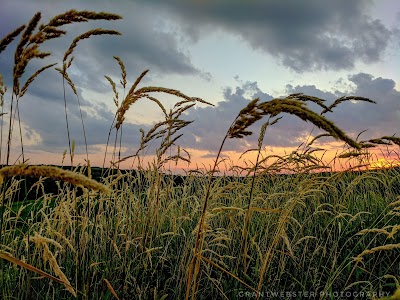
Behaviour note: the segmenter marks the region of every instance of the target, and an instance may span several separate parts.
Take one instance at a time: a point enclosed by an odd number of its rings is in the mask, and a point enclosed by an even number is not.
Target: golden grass
[[[86,32],[76,37],[73,41],[70,46],[67,50],[64,55],[63,61],[66,62],[68,58],[73,52],[77,45],[79,41],[90,38],[91,36],[100,35],[121,35],[118,31],[112,30],[105,30],[97,28]]]
[[[0,41],[0,53],[3,52],[10,43],[24,30],[26,26],[24,25],[23,25],[19,27],[12,32],[10,33],[1,40]]]
[[[400,249],[400,243],[398,244],[388,244],[380,246],[374,247],[375,248],[365,250],[360,254],[356,257],[354,259],[355,262],[359,262],[362,261],[363,257],[367,255],[372,254],[379,251],[387,250]]]
[[[229,129],[228,134],[229,138],[240,138],[252,134],[252,132],[247,130],[248,127],[265,116],[269,116],[274,117],[281,113],[287,113],[295,115],[305,121],[309,121],[319,128],[324,130],[333,137],[341,140],[347,143],[351,146],[357,149],[361,148],[361,146],[353,140],[348,137],[345,133],[328,120],[305,107],[304,103],[299,101],[292,94],[285,99],[275,99],[258,104],[259,99],[256,99],[249,103],[245,109],[241,111],[234,123]]]
[[[56,282],[63,284],[71,294],[75,297],[77,296],[76,293],[68,280],[59,268],[57,263],[54,257],[48,249],[48,246],[45,251],[47,251],[52,255],[49,257],[51,265],[53,263],[56,270],[56,275],[60,275],[60,279],[53,276],[37,268],[18,259],[14,257],[8,253],[1,251],[0,252],[0,258],[2,258],[13,263],[33,272],[37,273],[42,276],[46,277]]]
[[[188,101],[197,102],[205,104],[212,105],[212,104],[200,98],[194,97],[190,97],[182,93],[178,90],[160,87],[152,87],[154,86],[144,87],[136,90],[137,85],[139,84],[143,77],[147,74],[149,70],[144,70],[132,86],[127,95],[118,109],[117,114],[117,121],[115,125],[116,128],[119,129],[123,122],[125,118],[125,113],[129,110],[130,106],[140,99],[143,98],[149,98],[148,95],[150,93],[163,93],[175,96],[179,98],[182,98]]]
[[[110,291],[113,296],[118,300],[119,300],[119,298],[116,293],[110,282],[106,279],[104,279],[105,284],[106,282],[107,287]]]
[[[56,258],[49,248],[48,244],[51,244],[55,246],[60,249],[63,247],[57,242],[51,239],[42,236],[37,233],[33,237],[29,237],[28,241],[35,243],[37,247],[43,249],[43,260],[49,263],[53,271],[60,279],[70,293],[75,297],[77,296],[75,291],[72,287],[68,279],[62,271],[60,267],[57,262]]]
[[[31,166],[24,164],[19,165],[11,166],[4,167],[0,169],[0,185],[6,177],[19,176],[42,177],[47,177],[55,180],[59,180],[63,181],[68,182],[76,186],[80,186],[85,187],[89,189],[98,190],[109,195],[112,191],[106,186],[100,183],[81,174],[56,167],[52,166]]]
[[[254,171],[252,186],[253,191],[255,171],[258,168],[260,151],[266,128],[270,124],[270,118],[276,117],[282,113],[286,113],[294,115],[305,121],[309,121],[319,128],[325,130],[328,134],[337,139],[344,141],[350,146],[357,149],[361,149],[361,145],[349,137],[332,122],[321,115],[340,103],[352,99],[376,103],[369,99],[361,97],[344,97],[340,98],[333,103],[331,107],[324,106],[322,99],[297,93],[288,96],[284,99],[273,99],[269,101],[260,103],[258,98],[251,101],[246,107],[241,110],[228,130],[222,142],[215,161],[214,166],[210,174],[210,179],[206,193],[201,217],[198,226],[198,230],[193,258],[189,268],[186,295],[186,299],[189,299],[191,289],[192,289],[192,300],[197,289],[197,278],[200,271],[200,255],[204,242],[204,236],[203,232],[206,218],[212,177],[216,169],[222,149],[227,138],[242,138],[253,133],[247,129],[252,125],[266,116],[270,116],[268,120],[262,127],[258,142],[258,155]],[[293,204],[287,212],[282,214],[278,223],[278,227],[275,233],[275,237],[263,260],[257,291],[260,293],[265,274],[268,270],[270,258],[274,249],[281,237],[284,233],[287,220],[296,204]],[[314,102],[325,109],[321,114],[315,113],[305,106],[306,101]],[[248,211],[243,230],[242,240],[247,241],[247,228],[250,216]],[[246,245],[244,245],[243,262],[246,270],[246,262],[247,250]],[[313,160],[313,157],[304,152],[302,160]],[[252,199],[252,192],[249,198],[249,210]],[[271,121],[271,124],[275,124],[280,118]],[[292,157],[289,157],[289,161],[293,161]],[[289,201],[295,203],[297,201]]]

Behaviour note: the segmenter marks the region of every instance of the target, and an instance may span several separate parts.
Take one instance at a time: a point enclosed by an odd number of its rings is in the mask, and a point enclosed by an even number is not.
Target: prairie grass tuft
[[[18,176],[33,177],[47,177],[55,180],[59,180],[67,182],[77,186],[81,186],[85,187],[89,189],[98,190],[107,194],[111,194],[111,190],[109,188],[102,184],[81,174],[56,167],[52,166],[31,166],[23,164],[22,165],[8,166],[0,169],[0,185],[6,177]]]

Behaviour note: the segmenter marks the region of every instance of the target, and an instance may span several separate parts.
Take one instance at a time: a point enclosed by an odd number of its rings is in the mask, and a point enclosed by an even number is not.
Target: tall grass
[[[9,121],[5,160],[7,166],[0,169],[1,196],[0,217],[0,293],[2,299],[68,299],[77,297],[84,299],[222,299],[270,297],[276,293],[276,298],[315,298],[330,299],[336,295],[343,297],[374,298],[399,291],[400,175],[398,168],[361,171],[362,166],[371,162],[370,149],[378,145],[399,146],[400,139],[392,136],[360,141],[351,138],[324,115],[345,101],[354,100],[375,103],[371,99],[355,96],[341,97],[328,106],[323,99],[301,94],[294,94],[265,102],[255,99],[240,111],[225,135],[212,169],[189,171],[181,184],[177,184],[167,168],[169,162],[190,161],[190,154],[178,144],[181,130],[192,122],[184,119],[184,113],[198,103],[211,104],[199,98],[190,97],[174,89],[159,87],[138,87],[149,70],[143,71],[127,92],[127,71],[120,57],[114,56],[121,70],[121,91],[113,79],[105,75],[113,90],[116,113],[108,134],[107,148],[114,130],[112,166],[108,173],[104,168],[99,182],[91,178],[92,170],[87,153],[86,166],[77,166],[73,172],[50,166],[30,166],[26,164],[19,110],[19,99],[24,96],[29,86],[41,73],[55,66],[51,63],[33,73],[20,89],[20,79],[31,59],[49,57],[50,53],[41,53],[39,47],[44,41],[67,34],[59,27],[72,23],[99,19],[112,20],[121,18],[113,14],[71,10],[38,27],[41,16],[38,12],[27,26],[23,25],[0,41],[0,53],[21,34],[21,38],[16,48],[11,99],[6,99],[6,84],[0,76],[0,96],[3,118],[5,102],[9,104]],[[261,151],[268,128],[281,121],[280,114],[291,114],[326,131],[303,144],[295,151],[285,156],[265,155]],[[126,112],[140,99],[156,103],[165,117],[147,132],[142,131],[141,142],[133,156],[121,157],[122,130]],[[220,159],[226,139],[240,139],[252,134],[249,126],[266,118],[258,139],[257,148],[244,152],[257,151],[256,161],[250,166],[229,166],[232,176],[215,176],[218,166],[225,161]],[[94,35],[119,34],[114,30],[93,29],[77,37],[66,51],[58,72],[62,75],[70,164],[74,163],[74,142],[70,140],[65,90],[66,82],[74,92],[80,105],[78,93],[67,72],[73,61],[73,54],[78,42]],[[315,141],[327,135],[345,143],[344,149],[329,164],[316,154],[323,149],[312,147]],[[19,124],[22,164],[9,165],[14,120]],[[30,188],[37,191],[37,198],[15,201],[25,177],[37,177],[37,182]],[[156,94],[174,95],[179,100],[168,112]],[[59,186],[56,194],[44,193],[44,177],[54,179]],[[149,145],[158,142],[152,163],[146,166],[143,157],[148,154]],[[125,173],[119,169],[119,163],[131,159],[135,168]],[[318,113],[309,109],[306,102],[313,102],[322,110]],[[342,165],[343,172],[329,172],[335,164]],[[86,137],[83,117],[81,113],[83,133]]]

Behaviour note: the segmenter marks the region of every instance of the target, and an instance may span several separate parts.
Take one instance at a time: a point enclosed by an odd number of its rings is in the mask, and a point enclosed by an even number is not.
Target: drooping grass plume
[[[1,251],[0,252],[0,258],[4,259],[15,264],[20,266],[26,269],[34,272],[40,275],[48,278],[54,281],[62,284],[66,287],[68,291],[70,291],[73,296],[76,297],[76,293],[67,278],[65,278],[65,275],[59,279],[37,268],[18,259],[14,257],[8,253]],[[63,274],[61,270],[59,270],[62,274]],[[54,259],[54,255],[52,258]]]
[[[391,143],[383,140],[382,138],[378,138],[374,139],[371,139],[367,141],[374,144],[387,145],[391,145]]]
[[[79,22],[86,22],[90,20],[114,20],[122,18],[119,15],[101,12],[99,13],[88,11],[83,11],[71,10],[67,12],[56,16],[50,20],[48,24],[42,24],[38,27],[41,17],[41,12],[36,13],[27,26],[23,25],[2,39],[0,43],[0,52],[2,52],[9,43],[22,32],[21,38],[16,48],[14,56],[13,83],[13,92],[10,104],[10,114],[8,135],[6,164],[9,165],[9,156],[10,154],[14,115],[14,102],[16,99],[16,111],[18,118],[19,131],[22,132],[21,126],[21,122],[19,114],[19,99],[25,94],[28,87],[35,79],[39,74],[53,66],[53,64],[46,65],[31,75],[21,89],[20,86],[20,78],[25,73],[28,63],[33,59],[43,59],[50,56],[51,52],[41,52],[40,47],[45,41],[60,37],[66,34],[66,31],[56,28],[64,25]],[[86,38],[91,35],[105,34],[116,34],[115,31],[100,30],[91,31],[79,37],[81,39]],[[72,53],[73,49],[76,45],[77,41],[75,40],[66,54],[67,56]],[[23,141],[21,136],[21,142],[22,156],[24,161]],[[65,66],[70,66],[73,58],[66,64],[62,64]],[[38,28],[37,33],[34,32]]]
[[[315,103],[322,108],[324,108],[324,111],[330,111],[331,113],[331,108],[327,107],[324,103],[326,100],[316,97],[303,94],[304,93],[294,93],[296,94],[292,94],[286,97],[286,99],[291,99],[300,101],[305,102],[311,102]]]
[[[370,99],[365,97],[351,96],[344,96],[335,100],[331,105],[321,112],[321,115],[326,113],[329,112],[327,111],[332,112],[332,109],[336,107],[341,103],[347,101],[362,101],[370,103],[376,104],[376,102]]]
[[[117,91],[115,82],[108,76],[104,76],[110,84],[114,93],[114,97],[115,96],[113,99],[116,106],[118,109],[119,104],[118,99],[119,101],[119,96],[118,91]]]
[[[159,92],[172,95],[186,100],[193,101],[213,106],[213,104],[196,97],[190,97],[182,93],[178,90],[160,87],[145,87],[135,90],[136,87],[144,76],[147,74],[148,70],[145,70],[137,79],[124,100],[121,105],[117,112],[117,122],[114,126],[118,129],[124,121],[126,112],[130,106],[140,99],[147,96],[148,93],[155,93]]]
[[[81,186],[85,187],[89,189],[98,190],[107,194],[111,193],[111,190],[109,188],[102,184],[81,174],[56,167],[52,166],[38,166],[22,164],[22,165],[7,166],[0,169],[0,185],[6,177],[19,176],[42,177],[47,177],[52,179],[57,180],[65,181],[77,186]]]
[[[98,28],[86,32],[76,37],[73,41],[70,46],[67,50],[64,55],[63,61],[67,63],[68,58],[72,53],[76,47],[79,41],[90,38],[91,36],[102,35],[121,35],[118,31],[112,30],[106,30]]]
[[[0,41],[0,55],[12,41],[24,30],[26,26],[24,25],[23,25],[19,27],[12,32],[10,33],[1,40]]]
[[[387,250],[400,249],[400,243],[398,244],[388,244],[380,246],[374,247],[375,248],[365,250],[360,254],[356,257],[354,257],[354,261],[356,262],[360,262],[362,261],[364,256],[375,253],[375,252]]]
[[[78,93],[74,83],[73,82],[66,71],[67,67],[68,68],[66,64],[63,64],[63,69],[59,68],[55,68],[55,70],[59,72],[63,77],[63,78],[68,84],[75,95],[78,95]],[[72,61],[71,59],[70,61]]]
[[[105,278],[104,281],[106,283],[107,287],[110,291],[113,296],[118,300],[119,300],[119,298],[116,293],[110,282]]]
[[[258,104],[259,99],[256,99],[251,102],[248,105],[244,110],[242,110],[232,126],[229,128],[228,135],[229,138],[241,138],[247,135],[251,135],[253,133],[246,129],[266,115],[274,117],[281,113],[286,113],[295,115],[305,121],[311,122],[316,126],[324,130],[337,139],[343,140],[351,146],[358,149],[362,147],[358,143],[351,139],[341,130],[330,121],[312,111],[303,105],[305,103],[289,99],[276,99]]]
[[[337,156],[339,158],[346,158],[355,157],[363,155],[366,155],[366,152],[356,151],[350,151],[346,152]]]
[[[204,242],[205,235],[203,228],[209,200],[212,180],[212,177],[216,169],[226,138],[242,138],[253,133],[247,129],[252,125],[263,118],[264,116],[275,117],[282,113],[286,113],[294,115],[305,121],[309,121],[318,127],[324,130],[335,138],[343,141],[352,147],[357,149],[361,149],[360,144],[350,138],[330,121],[318,114],[312,111],[305,106],[305,101],[311,101],[323,107],[322,100],[300,94],[293,94],[284,99],[275,99],[265,102],[260,103],[258,98],[254,99],[244,108],[239,113],[230,127],[222,142],[210,174],[210,179],[207,188],[203,205],[202,214],[199,222],[194,253],[188,273],[186,299],[188,299],[191,291],[194,296],[198,286],[197,278],[200,272],[201,260],[200,256]],[[275,239],[263,260],[257,292],[260,292],[264,278],[269,266],[271,252],[278,241]],[[374,101],[365,98],[357,97],[357,100]],[[351,97],[342,97],[341,101],[349,100]],[[279,233],[284,227],[276,229]],[[282,225],[283,224],[286,217],[283,217]]]
[[[90,20],[118,20],[122,18],[122,17],[116,14],[104,12],[99,12],[99,13],[91,11],[78,11],[73,9],[66,12],[58,15],[54,17],[49,21],[48,26],[52,26],[57,27],[68,24],[79,22],[87,22]]]
[[[391,142],[392,142],[397,145],[400,146],[400,138],[392,136],[383,136],[382,139],[385,139]]]
[[[125,66],[123,62],[118,56],[114,56],[114,59],[117,60],[118,63],[120,67],[121,71],[121,78],[120,82],[122,86],[124,89],[126,88],[127,80],[126,78],[127,74]]]
[[[27,44],[29,41],[41,18],[41,13],[38,11],[30,21],[23,33],[19,43],[16,48],[14,58],[13,85],[13,91],[15,95],[19,95],[19,79],[25,71],[25,69],[30,60],[34,58],[38,58],[43,59],[51,54],[48,52],[39,52],[39,43]]]
[[[308,146],[310,146],[318,139],[324,137],[331,137],[331,134],[329,133],[322,133],[322,134],[315,136],[308,144]]]
[[[152,86],[137,88],[141,81],[150,70],[144,70],[136,79],[119,106],[119,95],[117,91],[115,82],[108,76],[105,77],[112,87],[114,95],[114,102],[118,108],[115,115],[113,122],[109,130],[103,164],[104,168],[109,141],[111,134],[112,128],[116,128],[116,136],[114,144],[114,154],[116,149],[118,133],[120,130],[120,149],[122,141],[122,125],[125,119],[125,114],[134,103],[141,99],[146,99],[156,103],[164,114],[165,120],[154,125],[152,129],[146,134],[142,131],[142,137],[140,146],[136,153],[123,158],[118,153],[118,159],[111,164],[118,164],[130,158],[138,156],[139,152],[145,149],[151,141],[163,137],[161,144],[156,154],[157,164],[159,169],[165,162],[182,158],[183,161],[189,162],[188,158],[185,158],[180,155],[180,147],[178,146],[178,155],[172,155],[162,158],[168,149],[170,149],[182,135],[175,136],[177,132],[191,123],[191,121],[186,121],[179,119],[184,112],[195,105],[196,102],[213,106],[212,104],[198,97],[190,97],[177,90],[173,89]],[[168,113],[164,106],[159,99],[151,95],[154,93],[162,93],[175,96],[184,100],[175,103],[174,108]],[[120,66],[122,78],[120,82],[124,89],[126,86],[126,72],[125,67],[122,61],[119,57],[114,57]]]
[[[58,263],[56,258],[49,248],[49,244],[55,245],[58,249],[62,249],[62,246],[54,240],[44,237],[37,233],[35,235],[26,239],[28,241],[35,243],[38,247],[43,249],[43,259],[48,262],[51,267],[53,271],[59,278],[69,292],[76,298],[77,295],[70,282],[66,276],[62,271]]]
[[[20,97],[24,96],[29,86],[34,80],[34,79],[44,71],[56,65],[56,63],[52,63],[54,64],[47,65],[39,69],[29,77],[21,89],[20,93]]]

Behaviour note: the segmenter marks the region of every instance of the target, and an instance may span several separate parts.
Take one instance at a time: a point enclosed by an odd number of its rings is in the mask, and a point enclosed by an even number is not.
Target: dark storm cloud
[[[370,63],[379,61],[390,40],[397,30],[385,27],[380,20],[374,19],[368,14],[368,10],[374,2],[361,0],[349,1],[345,0],[331,1],[321,1],[317,0],[301,1],[294,0],[286,1],[249,1],[245,4],[240,1],[223,1],[152,1],[169,10],[180,18],[182,30],[194,41],[198,40],[205,34],[219,29],[238,35],[252,47],[278,58],[282,64],[297,72],[325,69],[333,70],[350,69],[359,61]]]
[[[3,37],[19,26],[28,22],[37,11],[42,11],[42,23],[47,22],[50,18],[73,8],[79,10],[106,11],[121,15],[124,20],[112,21],[95,21],[64,26],[68,33],[67,37],[44,43],[42,49],[51,51],[55,56],[49,62],[60,62],[63,54],[71,43],[73,38],[91,29],[97,28],[112,29],[119,31],[123,36],[96,36],[79,42],[74,54],[76,56],[73,65],[78,71],[76,75],[82,88],[94,89],[101,92],[108,88],[103,79],[103,75],[119,77],[120,71],[112,56],[120,56],[124,63],[132,81],[145,69],[151,69],[151,74],[167,75],[172,73],[179,74],[201,74],[191,63],[189,56],[180,49],[174,33],[161,32],[156,26],[159,20],[152,7],[122,0],[118,5],[105,1],[97,1],[95,6],[91,3],[79,1],[63,2],[43,1],[38,3],[24,0],[11,1],[7,0],[2,2],[0,13],[0,37]],[[8,84],[10,83],[13,60],[13,53],[16,45],[16,41],[7,48],[0,56],[0,69]],[[28,71],[33,69],[29,66]]]

